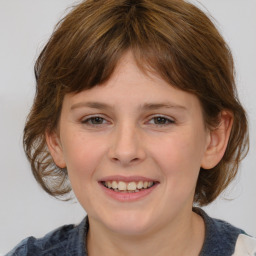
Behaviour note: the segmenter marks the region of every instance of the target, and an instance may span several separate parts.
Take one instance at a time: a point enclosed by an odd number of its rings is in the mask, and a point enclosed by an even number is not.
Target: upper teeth
[[[105,184],[104,185],[109,188],[121,190],[119,191],[135,191],[141,189],[145,189],[150,187],[154,184],[153,183],[152,181],[145,181],[133,182],[115,181],[108,181],[103,183]]]

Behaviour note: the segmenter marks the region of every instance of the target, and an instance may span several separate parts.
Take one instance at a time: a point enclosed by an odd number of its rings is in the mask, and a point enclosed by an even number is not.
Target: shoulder
[[[47,256],[55,255],[74,255],[69,253],[70,249],[77,252],[83,252],[83,255],[86,255],[85,250],[84,238],[86,234],[87,230],[87,217],[78,225],[66,225],[58,228],[50,232],[43,237],[38,239],[34,237],[30,237],[25,239],[14,248],[13,250],[6,254],[6,256],[15,256],[36,255],[40,256],[43,255],[49,255]]]
[[[50,254],[54,247],[54,252],[58,252],[61,248],[65,248],[69,237],[73,232],[75,230],[75,226],[73,225],[67,225],[59,228],[47,234],[43,237],[38,239],[34,237],[29,237],[20,242],[13,250],[6,255],[7,256],[15,256],[36,255],[45,255]]]
[[[234,256],[244,256],[246,255],[251,256],[255,256],[254,251],[252,250],[256,250],[256,244],[255,239],[246,234],[243,230],[236,227],[225,221],[209,217],[202,209],[197,208],[193,210],[200,215],[201,215],[204,220],[206,229],[205,239],[203,247],[200,256],[223,256],[221,255],[229,256],[233,255]],[[241,250],[245,251],[242,255]],[[247,254],[250,250],[251,254]]]
[[[241,234],[238,237],[236,244],[235,251],[233,255],[234,256],[255,256],[256,254],[256,238],[251,237],[247,235]]]

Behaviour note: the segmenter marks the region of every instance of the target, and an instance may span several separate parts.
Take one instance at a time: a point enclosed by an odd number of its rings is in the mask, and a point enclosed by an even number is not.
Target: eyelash
[[[160,123],[162,124],[156,124],[154,125],[161,126],[165,126],[170,125],[175,123],[176,122],[172,119],[159,115],[160,116],[155,116],[150,119],[151,120],[157,121],[156,120],[158,119],[159,122],[159,119],[163,121],[164,119],[165,123],[164,124]]]
[[[166,117],[164,116],[158,115],[149,119],[149,121],[153,120],[154,121],[164,121],[164,123],[156,124],[155,123],[152,125],[163,127],[161,126],[166,126],[170,125],[175,124],[175,121],[172,119]],[[94,121],[98,119],[99,122],[99,119],[104,122],[104,121],[108,122],[104,117],[98,116],[92,116],[82,120],[81,123],[87,125],[97,127],[95,126],[100,126],[105,124],[103,123],[91,123]]]

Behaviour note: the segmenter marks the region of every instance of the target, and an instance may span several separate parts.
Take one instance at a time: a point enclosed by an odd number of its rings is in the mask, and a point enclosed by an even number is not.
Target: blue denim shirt
[[[5,256],[28,256],[32,255],[41,256],[87,256],[86,244],[86,237],[89,227],[88,217],[87,217],[78,225],[69,225],[61,227],[49,233],[45,237],[38,239],[31,237],[26,239]],[[200,208],[194,208],[195,212],[202,216],[205,222],[206,228],[205,241],[200,256],[231,256],[234,251],[239,234],[246,234],[240,229],[236,228],[229,224],[223,221],[211,218]],[[246,255],[255,255],[253,254],[243,254]]]
[[[86,239],[86,235],[88,231],[89,225],[87,216],[78,226],[73,225],[69,225],[63,226],[49,233],[45,236],[43,238],[37,239],[33,237],[30,237],[24,240],[16,247],[10,252],[6,256],[59,256],[87,256],[86,246],[85,243]]]

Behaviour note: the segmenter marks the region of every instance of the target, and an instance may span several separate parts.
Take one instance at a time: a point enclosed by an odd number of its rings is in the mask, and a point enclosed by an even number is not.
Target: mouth
[[[154,181],[130,181],[128,182],[124,181],[113,180],[109,181],[101,181],[100,183],[106,188],[116,192],[123,193],[139,193],[139,192],[147,190],[153,187],[159,183],[160,182]]]

